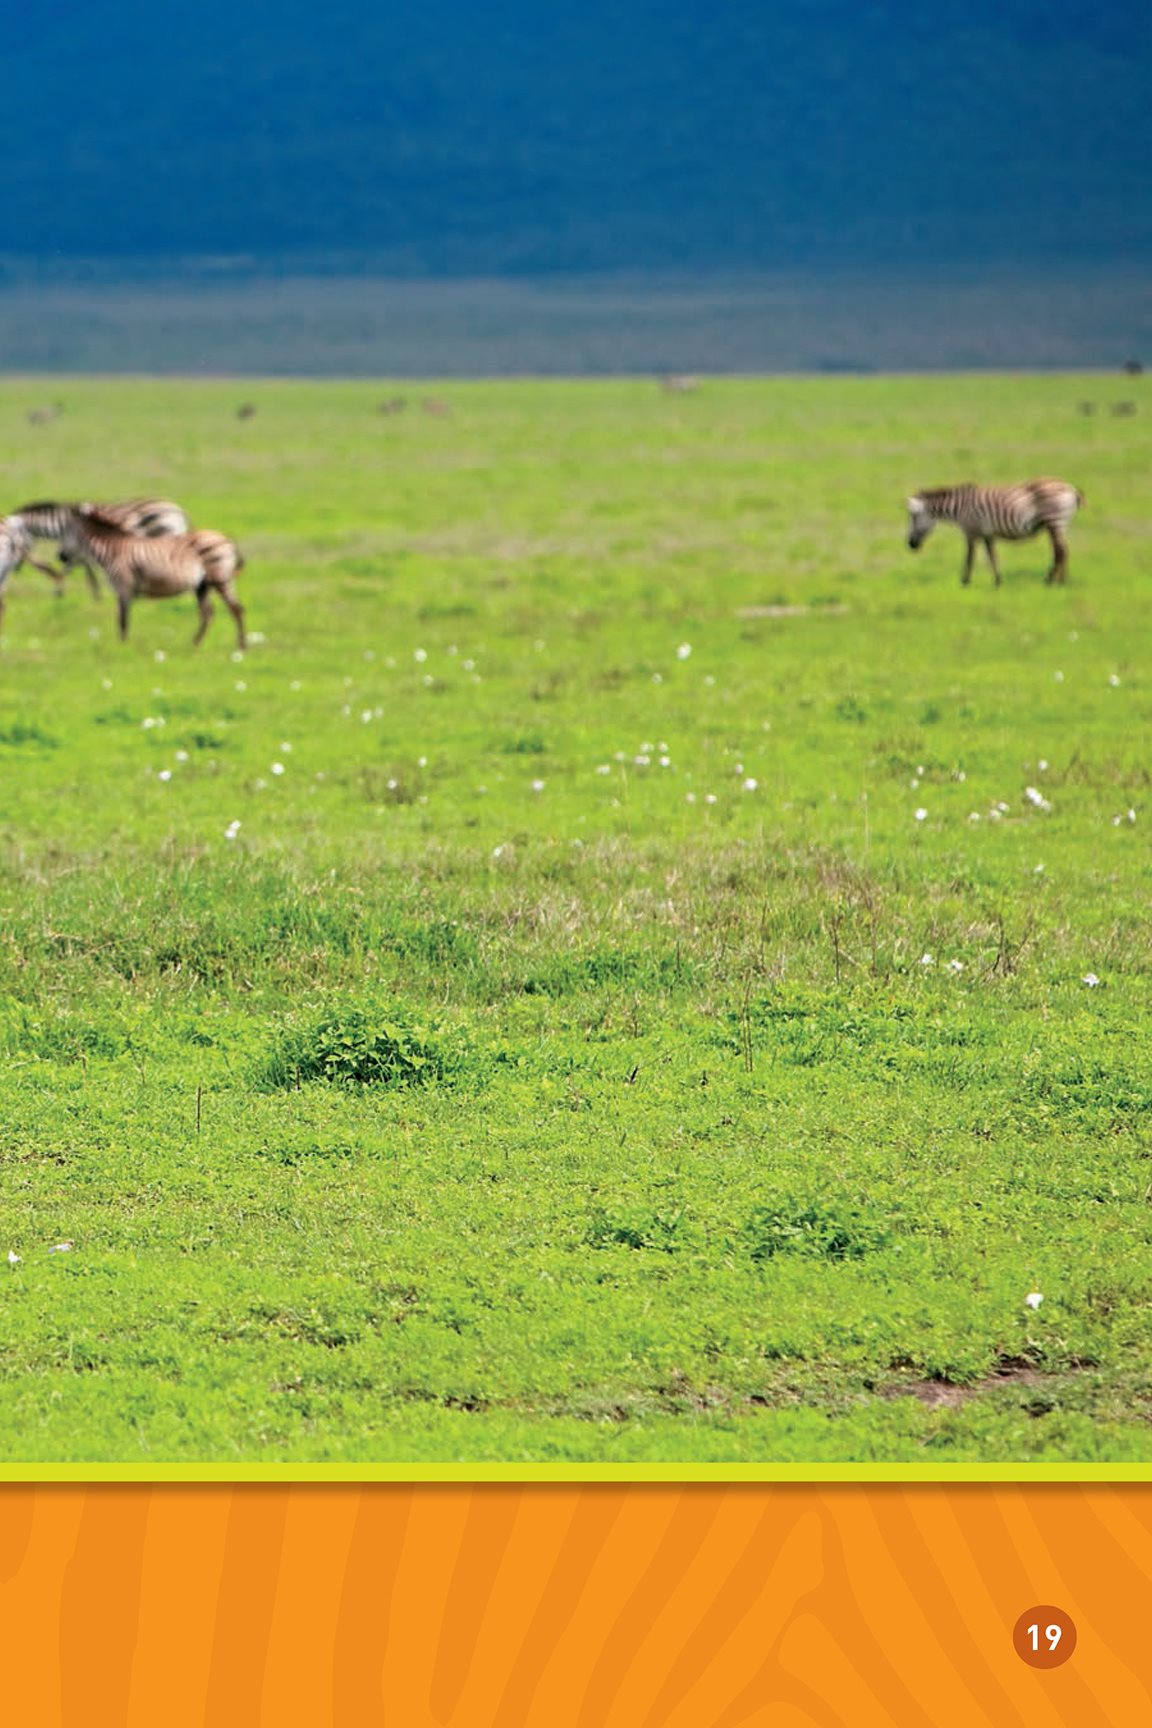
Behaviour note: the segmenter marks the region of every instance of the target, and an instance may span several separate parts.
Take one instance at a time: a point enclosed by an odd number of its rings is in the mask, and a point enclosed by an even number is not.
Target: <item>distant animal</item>
[[[241,420],[246,420],[251,418],[256,414],[257,410],[256,405],[250,402],[245,402],[238,407],[236,411],[236,417]]]
[[[245,563],[236,545],[224,535],[207,529],[148,539],[135,536],[95,508],[79,506],[75,520],[85,556],[103,569],[117,598],[121,640],[127,638],[131,603],[137,598],[165,598],[187,593],[196,594],[201,621],[193,643],[199,645],[211,621],[214,595],[219,595],[236,622],[239,648],[246,647],[244,610],[235,593],[234,579]]]
[[[393,415],[404,411],[408,405],[405,397],[400,396],[383,400],[377,404],[377,413],[381,415]]]
[[[917,551],[938,522],[954,523],[966,537],[966,555],[960,581],[969,584],[977,542],[983,542],[997,585],[1002,582],[994,548],[994,539],[1018,540],[1028,538],[1042,530],[1048,532],[1053,548],[1053,563],[1045,581],[1062,585],[1066,580],[1068,563],[1066,531],[1085,497],[1076,487],[1056,478],[1043,478],[1005,487],[968,484],[924,490],[908,498],[908,547]]]
[[[441,399],[425,398],[422,402],[422,407],[425,413],[434,416],[442,417],[450,415],[451,411],[450,406],[447,402]]]
[[[99,583],[92,567],[83,554],[76,514],[83,509],[95,509],[128,533],[147,538],[187,532],[190,526],[186,513],[180,506],[168,500],[153,498],[138,498],[122,502],[95,505],[45,501],[24,505],[15,513],[34,539],[56,540],[60,568],[51,571],[41,564],[36,566],[51,576],[60,592],[68,570],[77,563],[82,566],[94,596],[99,597]]]
[[[1081,415],[1087,417],[1094,415],[1096,411],[1096,403],[1089,401],[1081,401],[1078,405],[1078,410]]]
[[[1142,362],[1136,359],[1129,359],[1123,364],[1122,371],[1129,376],[1138,376],[1142,374],[1144,369]]]
[[[1137,411],[1137,403],[1128,399],[1114,403],[1111,408],[1111,412],[1114,417],[1129,417],[1135,415]]]
[[[49,423],[62,415],[64,411],[64,405],[60,403],[55,403],[50,405],[42,406],[29,411],[27,417],[29,424],[40,425]]]
[[[675,394],[696,392],[699,388],[699,379],[693,376],[685,375],[669,375],[661,378],[661,389],[666,393]]]
[[[5,593],[8,577],[26,561],[45,574],[54,578],[56,573],[32,557],[33,536],[18,517],[10,516],[0,520],[0,623],[2,623],[5,606]]]

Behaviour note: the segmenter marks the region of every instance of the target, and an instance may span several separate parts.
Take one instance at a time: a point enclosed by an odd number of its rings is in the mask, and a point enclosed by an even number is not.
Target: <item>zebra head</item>
[[[912,551],[918,550],[928,536],[935,524],[922,498],[918,496],[911,496],[906,501],[909,518],[907,544]]]

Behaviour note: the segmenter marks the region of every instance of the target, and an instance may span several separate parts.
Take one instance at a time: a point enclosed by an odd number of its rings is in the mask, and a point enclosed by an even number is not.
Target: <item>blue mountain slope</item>
[[[685,268],[977,258],[1003,262],[1152,254],[1152,201],[1148,192],[1146,90],[1152,59],[1152,9],[1134,4],[1091,9],[1080,0],[973,0],[964,7],[918,0],[726,0],[587,0],[578,6],[424,0],[404,6],[363,0],[116,0],[45,0],[14,13],[6,31],[6,139],[0,175],[9,254],[87,256],[244,253],[265,261],[334,251],[418,272],[493,272],[634,267]]]

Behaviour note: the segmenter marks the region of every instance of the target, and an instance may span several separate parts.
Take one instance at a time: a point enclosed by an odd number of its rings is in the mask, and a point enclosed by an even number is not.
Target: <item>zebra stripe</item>
[[[983,542],[998,586],[1001,579],[993,545],[994,539],[1021,540],[1043,530],[1049,534],[1053,549],[1053,564],[1047,578],[1048,582],[1065,582],[1068,564],[1066,530],[1084,500],[1079,490],[1063,480],[1043,478],[1004,488],[969,484],[924,490],[906,500],[909,515],[908,546],[917,551],[938,521],[952,523],[964,533],[968,547],[961,582],[968,583],[977,542]]]
[[[58,573],[32,556],[34,537],[17,515],[0,519],[0,623],[3,618],[5,603],[5,593],[8,577],[26,561],[54,580],[59,581]]]
[[[61,567],[57,577],[58,585],[69,566],[80,563],[95,594],[99,591],[94,572],[83,555],[78,517],[83,510],[94,508],[123,531],[141,537],[154,537],[186,532],[190,529],[187,515],[180,506],[168,500],[152,498],[139,498],[122,502],[95,506],[54,501],[42,501],[24,506],[15,514],[34,538],[56,540]]]
[[[90,506],[79,506],[75,513],[75,527],[85,556],[101,566],[117,596],[121,638],[127,637],[130,605],[136,597],[163,598],[194,592],[200,608],[200,626],[194,642],[200,643],[211,619],[214,593],[220,596],[236,622],[240,649],[245,647],[244,610],[234,592],[234,578],[245,563],[236,545],[221,533],[205,530],[145,538],[128,533],[107,514]]]

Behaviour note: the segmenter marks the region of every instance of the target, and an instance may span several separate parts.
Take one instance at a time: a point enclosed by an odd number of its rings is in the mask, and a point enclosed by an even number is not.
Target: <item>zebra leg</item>
[[[57,596],[62,596],[64,589],[64,572],[30,557],[27,561],[36,569],[49,578],[54,584]]]
[[[1001,573],[996,556],[993,539],[989,537],[984,537],[984,546],[994,575],[996,587],[1001,585]]]
[[[1054,563],[1046,579],[1049,584],[1064,584],[1066,580],[1068,558],[1066,541],[1060,529],[1052,525],[1048,531],[1052,542]]]
[[[243,651],[246,647],[245,616],[243,607],[236,597],[235,593],[230,584],[224,584],[219,590],[221,597],[234,619],[236,624],[238,636],[238,647]]]
[[[119,634],[121,641],[126,641],[128,637],[130,604],[131,606],[131,593],[118,589],[117,594]]]
[[[99,581],[93,569],[88,563],[84,561],[83,566],[90,591],[94,600],[99,601],[101,597],[101,590]]]
[[[194,647],[201,643],[211,621],[213,612],[213,604],[210,586],[205,578],[196,590],[199,611],[200,623],[194,639]]]
[[[969,585],[971,578],[975,548],[975,541],[970,535],[966,542],[966,553],[961,578],[962,585]]]

